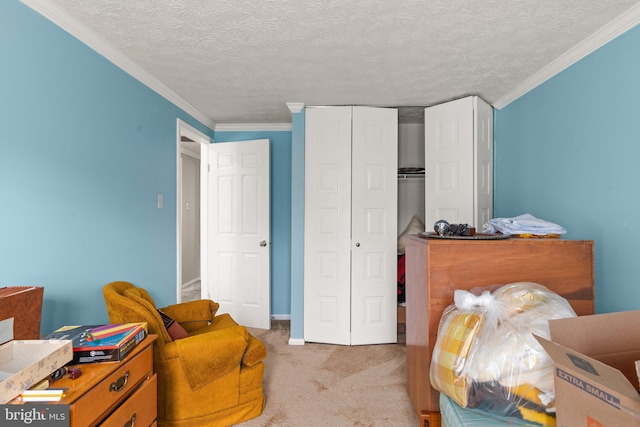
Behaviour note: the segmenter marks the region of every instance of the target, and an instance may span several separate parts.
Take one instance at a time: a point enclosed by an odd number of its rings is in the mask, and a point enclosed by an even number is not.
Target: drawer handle
[[[118,392],[122,390],[126,385],[128,380],[129,375],[129,371],[127,370],[124,375],[117,379],[115,382],[111,383],[110,387],[110,391],[114,392]]]
[[[136,414],[134,413],[129,421],[126,422],[123,427],[134,427],[135,422],[136,418]]]

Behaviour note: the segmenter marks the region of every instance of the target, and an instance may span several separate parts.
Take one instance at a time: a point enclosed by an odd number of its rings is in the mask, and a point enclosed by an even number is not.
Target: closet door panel
[[[474,178],[474,161],[473,138],[474,125],[473,106],[473,97],[468,97],[424,109],[425,111],[425,225],[429,228],[438,220],[443,219],[453,223],[466,223],[476,227],[474,219],[474,189],[471,184]]]
[[[304,335],[305,341],[338,344],[350,344],[350,273],[351,181],[351,107],[331,107],[327,108],[310,108],[306,110],[305,137],[305,208]]]
[[[391,343],[397,341],[397,233],[397,155],[398,125],[397,110],[365,107],[353,107],[352,172],[352,206],[351,344]]]

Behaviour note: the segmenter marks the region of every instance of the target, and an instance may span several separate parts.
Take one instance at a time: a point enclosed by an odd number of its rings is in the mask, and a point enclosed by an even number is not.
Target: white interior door
[[[304,341],[349,345],[350,341],[350,263],[351,237],[350,233],[351,219],[351,107],[306,108],[305,115],[305,217],[304,268]]]
[[[477,226],[474,222],[474,197],[473,186],[474,166],[473,136],[474,126],[472,97],[468,97],[431,107],[425,109],[425,225],[429,230],[437,220],[443,219],[451,223],[466,223],[472,226]]]
[[[270,225],[269,140],[260,140],[210,144],[209,152],[209,182],[208,233],[208,268],[210,295],[212,299],[220,304],[219,313],[228,313],[242,326],[270,329]]]
[[[397,109],[353,107],[352,135],[352,192],[351,301],[351,344],[357,345],[364,344],[395,343],[397,339],[397,190],[398,120]]]

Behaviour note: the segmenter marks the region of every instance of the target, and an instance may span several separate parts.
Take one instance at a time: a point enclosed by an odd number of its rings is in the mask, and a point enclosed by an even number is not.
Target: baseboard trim
[[[303,338],[290,338],[288,342],[289,346],[290,345],[296,346],[305,345],[305,342]],[[272,320],[291,320],[291,315],[289,314],[274,314],[270,316]]]
[[[291,315],[289,314],[274,314],[270,316],[272,320],[291,320]]]

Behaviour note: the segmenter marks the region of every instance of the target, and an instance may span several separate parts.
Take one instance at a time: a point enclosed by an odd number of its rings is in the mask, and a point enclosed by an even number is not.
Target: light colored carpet
[[[181,302],[185,302],[190,301],[201,299],[201,282],[198,280],[183,285],[181,291]]]
[[[268,353],[265,363],[264,387],[266,400],[266,405],[261,417],[237,425],[243,427],[306,427],[310,426],[409,427],[418,425],[418,419],[414,413],[406,390],[405,363],[405,344],[370,345],[366,346],[343,346],[308,343],[303,346],[289,346],[289,321],[272,321],[272,330],[250,329],[251,333],[265,343]]]

